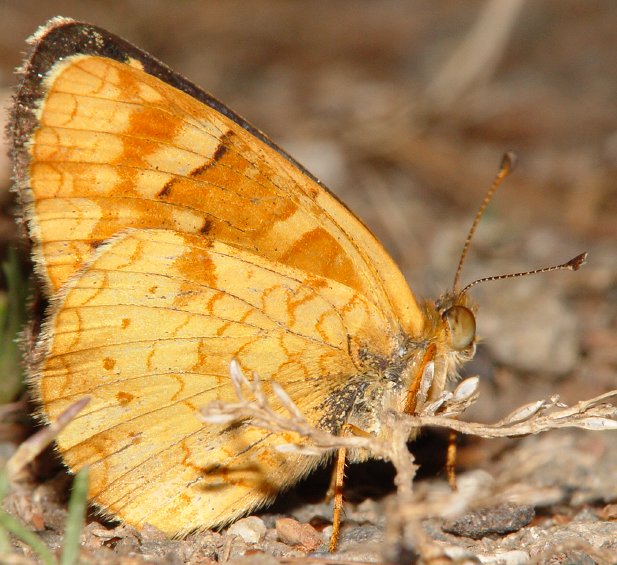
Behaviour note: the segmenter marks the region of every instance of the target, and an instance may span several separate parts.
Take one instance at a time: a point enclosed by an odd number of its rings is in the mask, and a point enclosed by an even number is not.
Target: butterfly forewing
[[[29,66],[39,67],[38,59],[48,61],[56,48],[58,34],[68,26],[77,26],[73,32],[99,41],[81,39],[81,50],[51,64],[42,78],[28,74],[26,91],[38,97],[35,127],[28,129],[31,113],[16,111],[14,137],[27,137],[26,158],[17,161],[26,164],[18,173],[23,179],[25,200],[34,202],[28,214],[40,268],[52,294],[88,259],[97,245],[126,227],[166,228],[186,233],[205,234],[269,259],[341,282],[371,299],[390,318],[393,328],[399,326],[413,336],[422,329],[422,317],[414,298],[395,264],[368,230],[339,201],[262,136],[258,137],[234,114],[206,104],[145,71],[157,63],[141,52],[141,60],[124,52],[105,49],[115,38],[102,30],[78,24],[67,24],[40,34]],[[170,74],[168,80],[184,86],[185,80]]]

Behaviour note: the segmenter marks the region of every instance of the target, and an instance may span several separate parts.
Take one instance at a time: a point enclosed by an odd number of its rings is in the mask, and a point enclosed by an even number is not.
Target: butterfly
[[[303,440],[292,432],[278,434],[243,423],[206,425],[198,417],[200,408],[213,401],[229,402],[235,399],[228,366],[233,358],[246,374],[257,373],[276,410],[283,410],[270,385],[278,381],[313,426],[337,434],[347,426],[381,437],[385,410],[413,413],[440,394],[475,351],[475,307],[457,287],[434,301],[419,301],[382,245],[352,212],[313,176],[262,133],[210,95],[141,50],[99,27],[55,17],[34,34],[14,106],[11,129],[16,188],[32,245],[36,272],[50,305],[31,358],[30,381],[44,421],[51,422],[75,401],[87,395],[91,402],[57,437],[57,449],[71,472],[90,466],[89,499],[105,514],[141,528],[147,522],[172,536],[224,525],[266,503],[317,467],[321,458],[280,452],[275,447]],[[347,454],[350,461],[366,459],[361,451]]]

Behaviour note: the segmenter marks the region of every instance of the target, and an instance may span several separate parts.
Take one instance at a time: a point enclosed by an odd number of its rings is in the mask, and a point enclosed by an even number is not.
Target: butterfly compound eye
[[[450,339],[451,345],[455,350],[460,351],[464,350],[474,341],[476,333],[476,324],[475,317],[471,310],[463,306],[455,305],[444,312],[443,317],[447,322],[450,334]]]

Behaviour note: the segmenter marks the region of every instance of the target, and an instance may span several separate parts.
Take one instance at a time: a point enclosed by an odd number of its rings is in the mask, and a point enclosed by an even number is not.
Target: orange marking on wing
[[[125,406],[135,399],[135,395],[132,394],[127,392],[121,391],[120,391],[116,394],[116,399],[117,397],[118,401],[121,406]]]
[[[327,272],[329,277],[357,290],[361,289],[362,285],[358,280],[353,264],[345,255],[341,246],[332,235],[322,228],[317,228],[305,233],[295,241],[292,247],[287,250],[280,259],[284,264],[310,272],[320,273]]]
[[[209,253],[201,248],[193,248],[192,250],[184,254],[176,259],[173,266],[178,272],[182,274],[188,279],[192,279],[196,278],[214,290],[217,286],[217,281],[216,268],[212,259]],[[181,291],[174,302],[179,306],[187,299]]]
[[[111,370],[115,367],[116,363],[116,361],[115,360],[108,357],[103,360],[103,367],[107,370]]]

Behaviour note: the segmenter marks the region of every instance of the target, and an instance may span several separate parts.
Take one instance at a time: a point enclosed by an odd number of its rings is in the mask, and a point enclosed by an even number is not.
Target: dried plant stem
[[[426,426],[442,427],[462,433],[486,438],[511,437],[535,434],[558,428],[577,427],[595,431],[617,429],[617,408],[608,401],[617,398],[617,389],[570,406],[563,405],[556,396],[520,407],[505,418],[494,424],[464,422],[458,419],[468,406],[477,400],[478,378],[474,377],[462,382],[453,393],[446,392],[438,399],[424,406],[420,414],[412,416],[391,412],[386,413],[384,425],[389,431],[386,438],[358,436],[337,436],[319,429],[309,423],[280,385],[270,380],[272,391],[287,413],[283,415],[273,410],[256,374],[251,381],[245,377],[236,361],[232,361],[230,368],[231,379],[239,401],[235,403],[212,403],[202,409],[201,414],[204,421],[214,424],[225,424],[248,419],[252,424],[274,432],[296,432],[306,443],[278,445],[277,450],[312,456],[342,448],[368,450],[374,458],[390,460],[395,468],[396,496],[389,511],[384,540],[388,553],[387,558],[395,561],[411,548],[423,557],[432,556],[439,560],[445,550],[430,538],[419,524],[423,516],[462,512],[478,493],[474,491],[449,493],[449,501],[437,500],[418,505],[414,499],[413,482],[418,467],[407,447],[408,440],[418,428]]]
[[[444,109],[455,103],[471,88],[491,76],[502,57],[525,0],[487,0],[473,27],[440,71],[436,73],[436,77],[427,90],[426,98],[436,109]]]
[[[436,401],[426,405],[418,416],[390,412],[386,424],[391,429],[391,436],[388,441],[374,437],[354,436],[337,436],[319,429],[307,422],[298,408],[277,382],[270,382],[273,392],[288,412],[288,416],[283,416],[272,409],[257,374],[250,382],[244,375],[236,361],[231,361],[230,374],[239,402],[235,403],[214,402],[202,409],[202,418],[209,423],[221,424],[250,419],[252,424],[274,432],[292,431],[309,440],[311,445],[283,445],[278,449],[313,455],[340,448],[362,448],[370,450],[375,457],[403,462],[407,456],[402,456],[398,446],[408,440],[414,430],[428,426],[447,428],[462,433],[486,438],[513,437],[540,433],[553,429],[572,427],[598,431],[617,429],[617,408],[608,401],[617,398],[617,389],[570,406],[562,404],[557,396],[520,407],[505,418],[494,424],[466,422],[457,419],[477,398],[476,390],[477,382],[476,378],[465,380],[454,393],[445,393]],[[251,401],[244,393],[244,389],[248,390],[255,399]],[[467,382],[473,380],[472,386],[467,387]],[[457,393],[465,388],[463,395]]]
[[[21,470],[37,456],[57,437],[58,433],[72,421],[75,417],[88,403],[90,399],[89,397],[84,397],[72,404],[58,416],[57,420],[37,432],[22,443],[8,461],[6,467],[6,472],[10,480],[14,480],[17,477]]]

